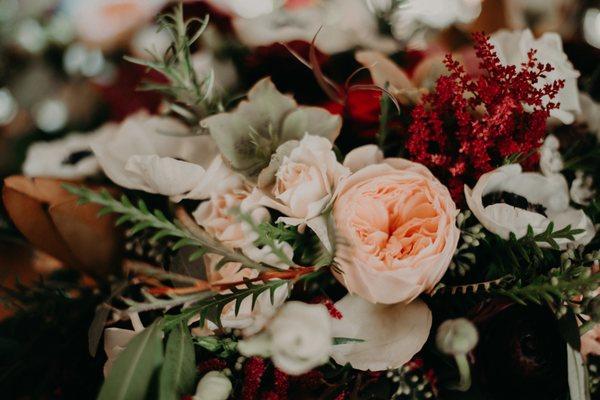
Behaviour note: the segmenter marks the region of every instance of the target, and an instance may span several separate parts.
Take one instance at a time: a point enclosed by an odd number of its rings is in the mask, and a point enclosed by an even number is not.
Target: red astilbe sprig
[[[266,361],[264,359],[257,357],[251,357],[244,363],[244,379],[243,381],[241,399],[244,400],[253,400],[257,399],[261,383],[267,367]]]
[[[536,150],[542,143],[546,130],[546,121],[551,110],[560,105],[551,101],[565,85],[563,80],[542,85],[538,84],[554,67],[537,61],[535,49],[530,51],[526,61],[519,67],[512,65],[503,65],[488,37],[482,33],[473,34],[476,54],[480,62],[479,66],[483,73],[477,79],[468,75],[463,67],[448,54],[444,60],[450,75],[440,77],[433,92],[423,96],[422,102],[414,108],[406,140],[406,150],[410,159],[426,165],[448,186],[455,201],[462,203],[463,184],[472,185],[483,174],[501,165],[507,157],[518,154],[525,158],[522,162],[525,168],[532,168],[538,161]]]

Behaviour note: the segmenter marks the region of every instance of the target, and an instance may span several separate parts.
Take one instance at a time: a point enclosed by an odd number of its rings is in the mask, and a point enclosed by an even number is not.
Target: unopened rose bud
[[[450,355],[454,355],[465,354],[471,351],[476,345],[478,341],[478,333],[474,325],[468,320],[464,318],[458,318],[460,319],[448,320],[441,324],[437,332],[436,341],[437,347],[443,352]]]

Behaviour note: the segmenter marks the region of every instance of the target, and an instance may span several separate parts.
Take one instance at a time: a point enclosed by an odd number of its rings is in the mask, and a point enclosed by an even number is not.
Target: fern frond
[[[186,323],[194,316],[199,316],[199,322],[200,326],[204,325],[205,321],[209,320],[219,326],[221,326],[221,315],[225,306],[229,304],[233,303],[235,316],[238,314],[244,300],[251,297],[251,309],[253,309],[259,296],[265,292],[269,293],[271,302],[273,305],[275,291],[280,287],[291,283],[286,280],[274,280],[260,283],[253,283],[249,281],[244,284],[242,288],[238,287],[232,287],[228,293],[220,293],[197,303],[189,307],[182,310],[179,314],[173,315],[167,315],[165,318],[165,329],[167,330],[178,325],[182,321]]]

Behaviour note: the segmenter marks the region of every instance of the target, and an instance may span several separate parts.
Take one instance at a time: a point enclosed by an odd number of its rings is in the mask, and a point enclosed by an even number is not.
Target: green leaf
[[[338,337],[333,337],[332,339],[333,345],[340,345],[348,343],[360,343],[365,342],[365,340],[356,338]]]
[[[160,318],[131,340],[115,362],[101,389],[97,400],[143,400],[147,398],[149,388],[153,377],[160,367],[163,361],[162,329],[161,331],[162,320]]]
[[[165,360],[160,374],[159,383],[159,400],[179,400],[184,395],[189,394],[193,391],[196,380],[196,364],[194,348],[191,336],[187,327],[181,322],[177,327],[170,332],[166,348]]]

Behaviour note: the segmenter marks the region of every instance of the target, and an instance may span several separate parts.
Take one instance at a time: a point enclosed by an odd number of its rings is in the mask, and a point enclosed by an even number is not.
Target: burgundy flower
[[[488,319],[479,322],[480,341],[475,351],[476,359],[474,370],[479,377],[485,390],[491,394],[493,400],[525,400],[538,399],[551,400],[564,398],[567,389],[566,352],[566,345],[559,332],[555,316],[545,307],[511,305],[505,308],[500,308],[494,316],[490,314]]]

